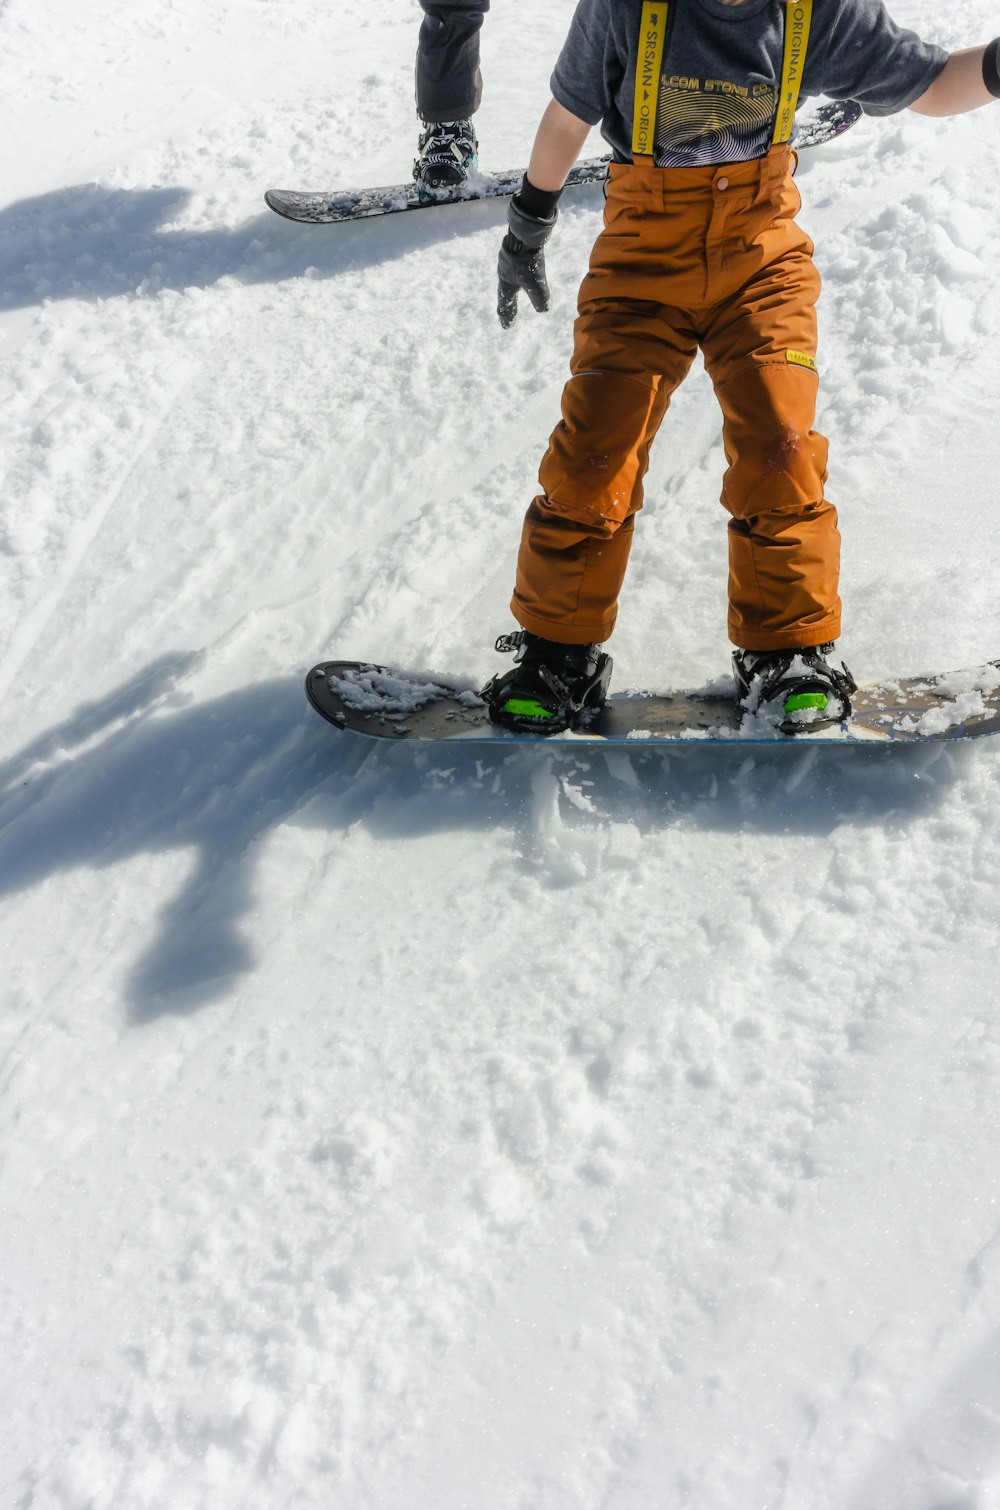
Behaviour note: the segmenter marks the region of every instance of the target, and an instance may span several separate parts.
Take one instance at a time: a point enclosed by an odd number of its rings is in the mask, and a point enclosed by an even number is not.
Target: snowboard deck
[[[524,169],[515,169],[491,175],[476,171],[458,189],[430,191],[413,182],[368,190],[312,192],[269,188],[264,195],[268,207],[285,218],[304,223],[335,223],[476,200],[510,197],[521,185]],[[862,109],[855,101],[826,101],[797,122],[792,144],[798,151],[824,145],[850,128],[861,117]],[[606,156],[581,160],[569,173],[566,188],[600,182],[605,178],[610,158]]]
[[[1000,660],[952,674],[908,677],[861,686],[854,696],[852,717],[845,723],[790,737],[780,734],[763,719],[745,714],[737,704],[731,678],[703,690],[657,694],[641,691],[613,693],[587,727],[554,735],[515,733],[492,724],[473,681],[352,661],[328,661],[315,666],[306,678],[306,694],[314,710],[339,729],[388,740],[627,745],[639,749],[651,746],[782,744],[786,746],[910,743],[974,738],[1000,732]]]
[[[285,218],[304,223],[336,223],[452,204],[512,196],[521,185],[524,169],[488,174],[475,170],[462,185],[451,190],[431,191],[420,187],[414,182],[365,190],[333,192],[310,192],[270,189],[264,195],[267,206]],[[583,159],[571,169],[566,181],[567,188],[602,182],[606,176],[609,157]]]

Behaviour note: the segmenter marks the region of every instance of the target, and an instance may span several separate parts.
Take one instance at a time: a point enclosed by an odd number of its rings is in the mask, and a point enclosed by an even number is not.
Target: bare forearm
[[[983,65],[986,47],[968,49],[951,54],[944,68],[927,91],[909,107],[916,112],[930,116],[948,116],[967,112],[988,104],[997,104],[996,97],[985,87]]]
[[[562,188],[570,169],[578,158],[591,127],[552,99],[544,114],[537,132],[528,167],[527,176],[531,184],[543,191],[557,191]]]

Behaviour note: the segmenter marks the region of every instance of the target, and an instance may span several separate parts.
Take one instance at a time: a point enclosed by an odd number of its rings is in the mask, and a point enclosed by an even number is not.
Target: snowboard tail
[[[475,684],[468,680],[350,661],[328,661],[313,667],[306,680],[306,694],[314,710],[337,727],[374,738],[391,740],[626,744],[640,748],[650,744],[665,745],[826,744],[908,743],[972,738],[1000,732],[1000,660],[957,673],[900,678],[860,686],[852,698],[853,713],[846,723],[788,737],[740,709],[730,682],[702,690],[656,694],[642,691],[613,693],[586,726],[554,735],[513,733],[492,723]]]
[[[335,223],[476,200],[511,197],[521,185],[523,169],[516,169],[491,175],[475,171],[464,183],[454,188],[430,191],[413,182],[368,190],[312,192],[277,189],[267,189],[264,198],[269,208],[286,218],[304,223]],[[797,121],[791,145],[800,151],[826,144],[854,125],[863,112],[855,101],[827,101]],[[605,178],[610,157],[583,159],[571,171],[565,183],[568,188],[600,182]]]

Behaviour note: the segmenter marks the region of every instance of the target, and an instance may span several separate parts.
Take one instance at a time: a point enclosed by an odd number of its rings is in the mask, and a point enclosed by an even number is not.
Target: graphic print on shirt
[[[656,167],[701,166],[720,162],[739,162],[755,155],[754,146],[774,116],[777,102],[777,90],[767,85],[742,86],[724,80],[706,80],[670,75],[662,79],[658,104],[654,151]]]

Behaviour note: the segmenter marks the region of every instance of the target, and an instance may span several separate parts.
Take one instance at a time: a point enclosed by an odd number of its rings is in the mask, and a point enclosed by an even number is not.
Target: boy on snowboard
[[[511,609],[522,629],[497,641],[497,649],[519,651],[516,666],[483,689],[494,720],[520,731],[561,732],[604,700],[612,663],[601,647],[613,629],[651,442],[699,347],[721,407],[727,468],[721,497],[729,520],[729,632],[740,699],[749,710],[764,709],[783,733],[840,721],[849,714],[853,679],[829,660],[840,631],[839,538],[835,508],[824,496],[828,443],[813,427],[818,380],[815,306],[820,287],[810,240],[794,223],[801,201],[793,181],[792,120],[800,95],[859,100],[868,114],[887,115],[907,107],[928,115],[950,115],[983,106],[999,96],[998,43],[950,54],[896,25],[877,0],[579,0],[521,189],[512,201],[499,261],[499,318],[505,328],[515,320],[520,289],[538,311],[549,306],[542,249],[555,224],[560,190],[594,123],[613,147],[604,220],[580,293],[570,377],[523,530]]]
[[[471,118],[479,108],[483,88],[479,64],[479,33],[491,0],[420,0],[424,15],[419,34],[416,62],[416,105],[423,127],[419,139],[413,177],[428,189],[448,188],[463,183],[476,164],[478,144]]]

